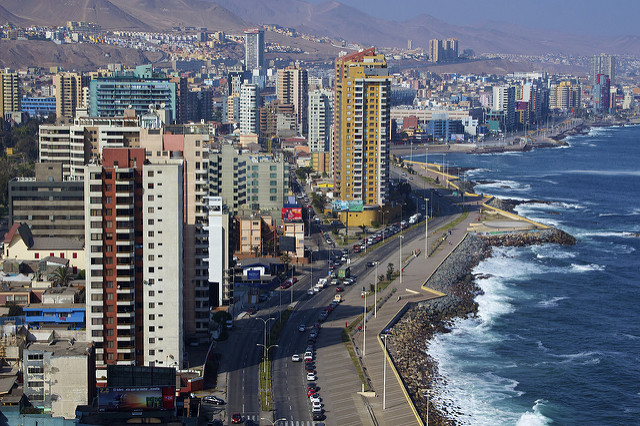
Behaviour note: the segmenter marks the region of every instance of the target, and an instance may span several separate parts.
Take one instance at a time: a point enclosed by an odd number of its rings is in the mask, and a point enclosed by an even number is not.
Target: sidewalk
[[[424,255],[425,245],[424,237],[416,239],[403,246],[404,267],[402,285],[398,277],[383,291],[377,294],[379,299],[390,293],[394,287],[398,290],[377,312],[377,316],[371,317],[367,323],[366,343],[363,345],[363,333],[359,332],[353,337],[376,395],[370,402],[377,421],[382,425],[413,424],[422,424],[415,416],[412,405],[407,401],[404,388],[391,365],[387,364],[386,379],[386,406],[383,411],[384,356],[383,349],[378,336],[406,305],[439,297],[439,293],[423,290],[422,285],[454,248],[464,237],[470,224],[477,220],[479,214],[472,209],[475,201],[466,205],[472,210],[463,221],[450,231],[446,242],[426,260]],[[385,265],[389,262],[398,264],[398,254],[393,254],[380,263]],[[429,233],[429,239],[440,237],[443,232],[433,228]],[[407,259],[412,251],[422,250],[416,258]],[[376,272],[370,271],[362,282],[368,282],[374,279],[368,276]],[[446,222],[450,223],[461,215],[456,214]],[[348,301],[354,303],[358,301]]]

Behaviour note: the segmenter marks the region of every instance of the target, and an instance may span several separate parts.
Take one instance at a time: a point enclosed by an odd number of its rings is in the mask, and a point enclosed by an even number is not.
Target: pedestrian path
[[[478,213],[471,211],[464,220],[448,233],[447,240],[452,243],[444,245],[426,260],[424,254],[425,241],[423,236],[406,244],[404,249],[408,254],[421,250],[417,257],[411,258],[409,263],[405,257],[402,284],[398,278],[382,292],[378,293],[378,299],[383,297],[395,287],[397,291],[384,305],[377,310],[377,315],[371,316],[366,325],[366,340],[363,331],[356,333],[354,340],[363,364],[376,395],[370,401],[376,420],[382,425],[413,424],[423,424],[414,412],[413,405],[408,402],[407,395],[399,377],[390,362],[386,364],[386,381],[385,378],[385,362],[384,349],[378,336],[396,316],[404,310],[407,303],[422,301],[442,296],[440,293],[427,291],[421,287],[440,264],[463,238],[470,223],[477,219]],[[391,262],[395,264],[399,261],[394,254],[380,263]],[[449,223],[461,215],[457,214],[447,219]],[[430,233],[429,239],[434,236],[436,229]]]

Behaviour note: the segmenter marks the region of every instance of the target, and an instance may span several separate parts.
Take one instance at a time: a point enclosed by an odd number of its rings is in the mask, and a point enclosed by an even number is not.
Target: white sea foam
[[[553,297],[553,298],[545,300],[538,302],[538,306],[545,308],[557,307],[558,306],[558,302],[568,299],[568,297]]]
[[[537,246],[532,246],[531,249],[538,259],[544,259],[548,258],[557,259],[569,259],[574,258],[578,255],[569,248],[556,245],[548,244]]]
[[[516,426],[538,426],[551,424],[553,421],[544,415],[541,411],[547,401],[541,399],[537,399],[532,409],[532,411],[528,411],[521,415],[517,422],[516,421]]]
[[[512,191],[516,191],[523,192],[529,191],[531,189],[530,185],[510,180],[498,180],[493,182],[483,183],[477,186],[477,188],[488,189],[493,189],[497,188],[502,189],[508,189]]]
[[[575,232],[575,236],[581,238],[587,237],[608,238],[612,237],[625,238],[638,238],[637,232],[633,231],[581,231],[576,233]]]
[[[583,272],[598,271],[602,271],[606,268],[603,265],[593,264],[580,265],[576,264],[571,264],[571,270],[574,272]]]
[[[456,320],[451,333],[436,335],[429,345],[429,354],[437,360],[440,374],[447,380],[437,384],[435,403],[440,406],[458,407],[451,414],[459,424],[472,425],[514,425],[524,414],[516,407],[512,408],[507,401],[522,396],[522,391],[518,390],[519,381],[494,373],[497,371],[516,367],[512,361],[503,360],[490,349],[496,342],[504,341],[505,337],[493,331],[492,326],[497,319],[514,311],[513,300],[520,290],[506,284],[507,282],[525,278],[539,271],[539,265],[533,262],[523,260],[519,257],[522,249],[514,248],[496,248],[492,257],[481,262],[472,272],[479,274],[489,274],[489,278],[477,282],[485,293],[476,297],[478,304],[478,313],[476,317]]]

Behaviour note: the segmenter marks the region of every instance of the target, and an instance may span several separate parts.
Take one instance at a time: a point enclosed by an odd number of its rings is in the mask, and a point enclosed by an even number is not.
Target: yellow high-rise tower
[[[337,58],[335,62],[335,104],[334,153],[334,194],[336,200],[362,202],[365,208],[375,206],[382,207],[388,200],[389,168],[390,110],[389,98],[390,94],[390,79],[384,54],[376,54],[374,47],[366,50]]]
[[[84,107],[83,102],[83,97],[81,81],[81,76],[76,73],[65,72],[63,73],[58,73],[54,79],[54,84],[56,87],[56,117],[58,118],[65,117],[71,119],[75,118],[76,109]]]
[[[20,82],[17,73],[10,73],[0,72],[0,92],[2,97],[0,100],[0,119],[4,118],[5,113],[11,112],[20,111]]]

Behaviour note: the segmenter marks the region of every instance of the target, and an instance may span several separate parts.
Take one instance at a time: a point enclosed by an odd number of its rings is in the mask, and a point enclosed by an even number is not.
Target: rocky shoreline
[[[432,388],[433,381],[446,382],[446,377],[439,376],[437,363],[430,357],[425,343],[436,334],[450,332],[454,319],[473,317],[477,312],[478,306],[474,299],[476,295],[483,294],[475,280],[483,278],[474,276],[472,270],[481,261],[491,256],[493,246],[523,246],[549,243],[575,245],[575,238],[563,231],[551,228],[542,230],[487,236],[468,234],[426,282],[426,287],[445,293],[443,297],[423,302],[408,310],[401,319],[391,329],[391,335],[388,341],[389,352],[421,417],[426,420],[427,414],[426,399],[423,395],[426,390]],[[462,415],[458,407],[446,404],[435,406],[432,402],[429,406],[429,425],[455,425],[454,415]]]

